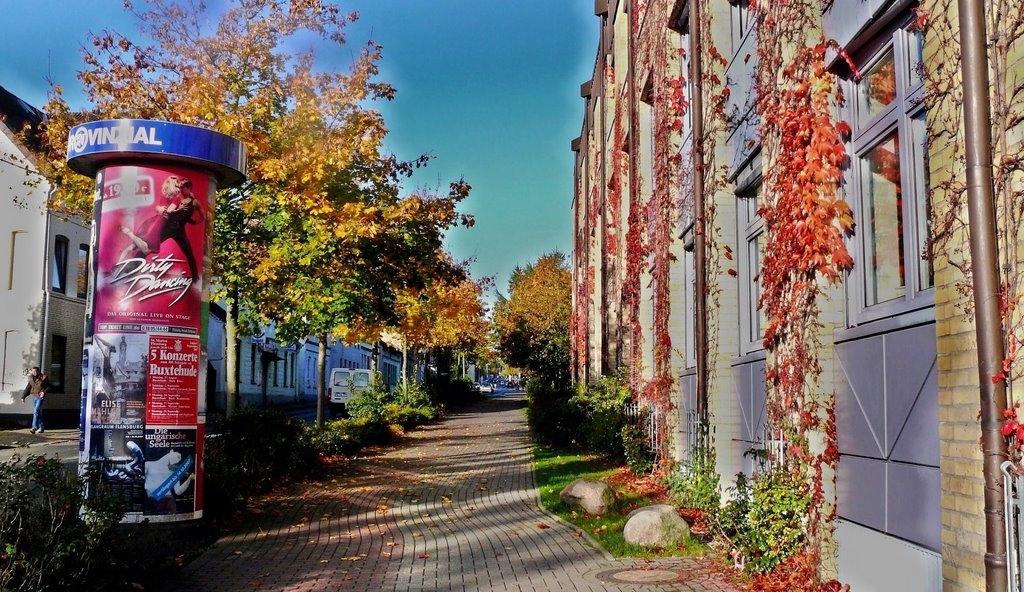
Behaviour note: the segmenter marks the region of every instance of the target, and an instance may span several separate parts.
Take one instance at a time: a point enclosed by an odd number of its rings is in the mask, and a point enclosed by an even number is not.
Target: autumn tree
[[[393,330],[400,335],[403,346],[403,377],[407,374],[405,349],[408,345],[434,350],[456,351],[464,357],[486,341],[489,327],[486,317],[487,310],[482,295],[491,284],[491,279],[473,280],[464,265],[456,265],[449,256],[444,255],[446,265],[452,270],[451,274],[432,283],[423,290],[406,290],[400,296],[397,309],[400,318]]]
[[[563,384],[569,379],[569,323],[571,311],[571,276],[563,253],[557,251],[541,256],[536,262],[514,270],[510,279],[507,298],[500,294],[495,308],[494,325],[502,358],[510,365],[525,369],[529,375],[550,384]]]
[[[157,119],[207,127],[241,139],[249,149],[248,183],[218,198],[212,273],[228,309],[227,371],[229,414],[237,405],[237,333],[246,330],[246,314],[259,313],[248,321],[278,319],[286,335],[297,335],[302,324],[320,333],[360,315],[383,311],[395,301],[391,282],[398,286],[427,272],[422,261],[406,267],[422,244],[440,242],[439,231],[458,219],[453,206],[465,189],[446,199],[398,199],[392,190],[395,179],[424,160],[404,163],[381,153],[381,142],[387,130],[371,100],[393,98],[393,87],[376,79],[381,47],[370,42],[344,71],[318,69],[313,49],[295,55],[286,49],[298,39],[315,39],[321,48],[345,44],[345,27],[356,18],[333,4],[316,0],[236,0],[211,24],[204,3],[151,0],[142,10],[125,3],[138,19],[137,38],[109,30],[91,36],[83,51],[84,67],[78,74],[89,106],[82,112],[70,108],[60,85],[53,85],[43,140],[46,157],[40,169],[56,188],[54,206],[89,217],[92,199],[91,182],[71,172],[64,163],[68,130],[82,121],[122,117]]]
[[[318,376],[323,377],[327,340],[330,335],[376,342],[384,328],[397,325],[402,317],[400,304],[402,294],[426,292],[431,286],[445,282],[455,272],[441,254],[444,231],[457,223],[471,225],[472,218],[457,213],[456,206],[469,192],[468,184],[455,182],[446,196],[415,194],[399,198],[400,181],[411,173],[411,163],[400,163],[392,157],[381,157],[364,166],[351,166],[333,184],[322,209],[299,216],[283,215],[275,224],[275,236],[267,257],[255,268],[256,284],[265,293],[259,304],[267,318],[276,321],[278,334],[284,341],[293,341],[307,335],[319,335]],[[318,424],[323,422],[323,392],[318,399]]]

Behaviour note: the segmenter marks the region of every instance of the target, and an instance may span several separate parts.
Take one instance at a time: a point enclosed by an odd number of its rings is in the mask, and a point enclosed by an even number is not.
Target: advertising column
[[[119,497],[127,506],[127,522],[187,520],[202,517],[203,449],[206,418],[207,326],[210,287],[209,262],[216,190],[242,182],[245,163],[245,148],[239,141],[211,130],[166,122],[138,120],[112,120],[87,123],[71,129],[68,144],[68,164],[72,169],[95,178],[90,280],[83,357],[80,470],[95,478],[90,491],[104,490]]]

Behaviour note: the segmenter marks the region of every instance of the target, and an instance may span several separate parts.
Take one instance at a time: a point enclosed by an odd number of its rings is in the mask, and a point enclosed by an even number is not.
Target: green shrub
[[[312,429],[312,443],[315,448],[324,454],[331,455],[352,455],[370,444],[387,442],[392,435],[386,423],[382,421],[375,421],[365,417],[334,420],[325,423],[323,427]]]
[[[698,447],[691,451],[689,459],[683,465],[681,470],[673,473],[669,479],[669,487],[676,495],[680,504],[685,507],[700,509],[705,513],[713,516],[718,513],[720,502],[720,479],[717,471],[714,450],[710,447]]]
[[[384,406],[383,418],[386,424],[393,425],[398,425],[404,430],[409,430],[418,426],[424,424],[437,418],[438,414],[436,408],[428,406],[412,407],[404,404],[396,403],[389,403]]]
[[[622,444],[626,463],[633,475],[644,475],[653,471],[656,459],[654,450],[650,446],[647,430],[645,428],[647,413],[645,409],[636,420],[626,423],[621,429],[621,438],[619,439]]]
[[[583,421],[583,414],[579,406],[571,401],[573,394],[570,390],[550,387],[540,382],[531,380],[527,386],[527,418],[530,431],[537,442],[556,447],[565,447],[575,445],[579,439],[580,427]]]
[[[23,461],[18,457],[0,464],[0,591],[89,590],[103,588],[104,579],[112,573],[110,566],[120,560],[114,552],[113,535],[115,527],[123,515],[122,508],[101,490],[86,500],[84,481],[69,473],[62,462],[57,459],[31,456]]]
[[[806,480],[784,469],[764,473],[754,478],[749,513],[749,528],[737,538],[737,547],[744,553],[747,570],[759,573],[767,572],[801,550],[803,546],[805,521],[810,504]]]
[[[349,416],[353,419],[362,419],[368,422],[389,425],[395,425],[407,430],[437,418],[441,414],[433,402],[433,398],[425,388],[417,383],[410,383],[408,393],[402,393],[401,389],[390,391],[378,375],[368,390],[352,398],[346,405]]]
[[[451,379],[453,380],[434,379],[428,386],[436,403],[444,409],[465,407],[483,400],[483,396],[476,388],[470,380],[463,378]]]
[[[369,389],[355,396],[346,403],[346,408],[350,417],[354,419],[364,419],[374,422],[385,422],[385,408],[388,404],[397,402],[397,393],[391,391],[383,381],[379,373],[375,373],[372,383]]]
[[[230,511],[248,495],[266,491],[284,479],[295,478],[319,465],[319,453],[312,440],[312,433],[305,423],[289,417],[278,411],[251,409],[243,409],[228,418],[211,423],[211,436],[207,439],[204,466],[207,509],[215,515],[223,511]]]
[[[751,485],[746,475],[741,472],[736,474],[735,486],[730,489],[731,495],[729,500],[721,507],[717,518],[719,526],[724,534],[734,540],[743,540],[750,528],[749,515],[751,503]]]
[[[402,393],[402,387],[400,386],[398,391],[401,402],[407,406],[419,408],[424,407],[436,408],[437,404],[433,394],[428,390],[424,384],[414,380],[409,380],[407,387],[407,392]]]
[[[628,459],[625,444],[626,428],[628,421],[625,411],[625,404],[630,400],[630,392],[622,376],[602,377],[598,384],[578,388],[577,392],[571,400],[571,404],[579,409],[581,415],[579,419],[581,425],[580,436],[583,444],[587,450],[599,454],[611,462],[621,462]],[[634,448],[633,453],[641,452]],[[613,437],[619,434],[623,437]],[[634,453],[634,458],[640,458]]]

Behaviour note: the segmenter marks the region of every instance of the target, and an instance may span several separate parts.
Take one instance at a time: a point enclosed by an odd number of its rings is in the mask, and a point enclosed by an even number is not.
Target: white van
[[[351,398],[369,389],[371,382],[371,371],[366,369],[356,369],[336,368],[331,370],[327,388],[326,397],[331,418],[339,413],[345,415],[345,406]]]

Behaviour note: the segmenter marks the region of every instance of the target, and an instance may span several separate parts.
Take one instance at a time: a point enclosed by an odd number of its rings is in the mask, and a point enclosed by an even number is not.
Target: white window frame
[[[737,187],[737,252],[735,256],[739,293],[740,354],[745,355],[764,350],[763,337],[762,314],[760,308],[760,272],[763,260],[763,247],[759,244],[765,234],[764,222],[757,213],[762,192],[762,179],[760,173],[760,166],[756,166],[757,172]]]

